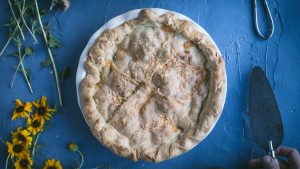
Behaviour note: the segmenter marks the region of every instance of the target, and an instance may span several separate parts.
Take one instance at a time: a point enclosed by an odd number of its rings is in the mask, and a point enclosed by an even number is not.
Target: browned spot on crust
[[[116,51],[116,59],[119,60],[123,60],[124,58],[125,50],[124,50],[120,48]]]
[[[199,70],[197,74],[198,74],[199,78],[195,81],[194,90],[198,93],[200,93],[201,89],[201,86],[203,82],[207,80],[207,73],[205,69],[200,69],[202,70]]]
[[[185,54],[190,55],[190,51],[186,50],[184,52]]]
[[[184,49],[189,49],[191,46],[191,42],[189,41],[187,41],[184,43],[183,44]]]
[[[170,26],[166,25],[164,25],[160,28],[165,32],[173,32],[173,31]]]

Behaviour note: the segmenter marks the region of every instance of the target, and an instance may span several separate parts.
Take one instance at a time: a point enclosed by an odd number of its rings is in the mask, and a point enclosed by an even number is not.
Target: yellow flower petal
[[[43,106],[46,106],[47,102],[47,98],[44,96],[42,96],[41,101],[41,103],[39,103]]]
[[[13,115],[11,119],[14,120],[16,120],[17,116],[17,114],[13,113]]]
[[[62,167],[60,161],[57,161],[53,159],[48,159],[45,163],[45,164],[43,168],[44,169],[46,169],[52,167],[58,169],[62,169]]]
[[[22,102],[18,99],[16,99],[15,102],[17,106],[23,106]]]
[[[29,114],[26,112],[22,112],[21,114],[20,112],[20,117],[25,118],[29,118]]]
[[[32,104],[30,102],[26,102],[24,109],[24,110],[28,112],[32,112]]]
[[[40,106],[37,102],[33,101],[32,104],[35,106],[33,107],[39,108]]]
[[[54,109],[47,107],[47,111],[50,112],[55,112],[57,110],[55,109]]]

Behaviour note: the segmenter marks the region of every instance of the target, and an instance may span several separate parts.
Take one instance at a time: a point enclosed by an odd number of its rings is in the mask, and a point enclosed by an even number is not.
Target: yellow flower
[[[42,168],[45,169],[62,169],[62,167],[60,163],[60,161],[57,161],[53,159],[48,159],[45,163],[44,167]]]
[[[28,118],[27,123],[27,130],[31,132],[33,136],[34,135],[35,135],[41,131],[42,131],[42,129],[44,125],[44,119],[42,118],[37,117],[39,116],[35,116],[32,118]]]
[[[69,150],[74,152],[77,151],[78,151],[78,145],[75,143],[70,143],[69,145],[68,143],[68,148]]]
[[[24,155],[20,157],[19,157],[17,161],[14,163],[15,169],[32,169],[32,166],[33,162],[29,155]]]
[[[20,157],[24,155],[29,155],[29,149],[25,146],[19,143],[13,143],[11,144],[10,142],[6,142],[6,143],[8,147],[8,152],[11,156],[12,158],[15,157]]]
[[[32,144],[32,137],[29,131],[25,129],[22,129],[22,127],[20,127],[16,130],[18,131],[13,132],[12,135],[13,143],[18,143],[22,144],[27,147],[28,146]]]
[[[25,105],[18,99],[16,99],[15,102],[16,103],[16,107],[14,109],[12,117],[12,120],[14,120],[18,117],[28,118],[29,117],[29,113],[32,112],[32,104],[30,102],[26,102]]]
[[[50,120],[52,116],[53,115],[51,114],[57,110],[51,108],[47,106],[47,98],[44,96],[43,95],[41,99],[37,101],[33,101],[32,104],[33,102],[34,107],[36,107],[35,115],[33,115],[41,118],[42,118],[46,120]]]

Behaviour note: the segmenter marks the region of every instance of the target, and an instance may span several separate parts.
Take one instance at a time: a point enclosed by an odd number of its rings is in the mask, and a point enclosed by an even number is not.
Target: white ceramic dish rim
[[[217,47],[218,52],[220,53],[220,51],[216,44],[208,33],[199,25],[191,19],[188,17],[179,13],[172,11],[164,9],[158,8],[141,8],[143,9],[138,9],[132,10],[120,15],[115,17],[111,19],[107,22],[99,29],[95,32],[89,40],[80,57],[79,60],[76,76],[76,84],[77,100],[82,113],[85,120],[87,124],[91,127],[87,121],[83,112],[84,110],[82,109],[80,97],[80,84],[86,75],[86,72],[84,67],[84,63],[87,58],[89,50],[96,40],[101,34],[101,33],[107,29],[111,29],[119,26],[125,22],[129,20],[135,19],[137,18],[140,11],[144,9],[151,9],[158,13],[160,15],[171,12],[172,13],[176,14],[179,19],[182,19],[187,20],[191,22],[196,25],[199,30],[200,31],[208,36],[216,47]],[[226,98],[227,88],[227,79],[226,79],[224,96],[221,98],[223,98],[222,103],[222,110],[223,110]],[[216,122],[211,128],[209,132],[205,135],[204,139],[208,136],[211,131],[215,126],[220,116],[219,116]]]

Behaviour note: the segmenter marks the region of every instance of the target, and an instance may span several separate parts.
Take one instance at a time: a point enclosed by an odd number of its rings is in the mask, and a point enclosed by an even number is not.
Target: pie
[[[140,160],[159,162],[179,155],[189,150],[202,141],[216,123],[222,111],[226,90],[226,76],[225,65],[221,55],[212,41],[207,35],[199,30],[196,25],[189,21],[180,19],[172,12],[161,15],[150,9],[140,11],[138,18],[127,21],[115,28],[106,30],[99,36],[90,49],[85,64],[86,75],[80,85],[80,91],[81,103],[85,117],[94,136],[104,145],[117,154],[135,161]]]

